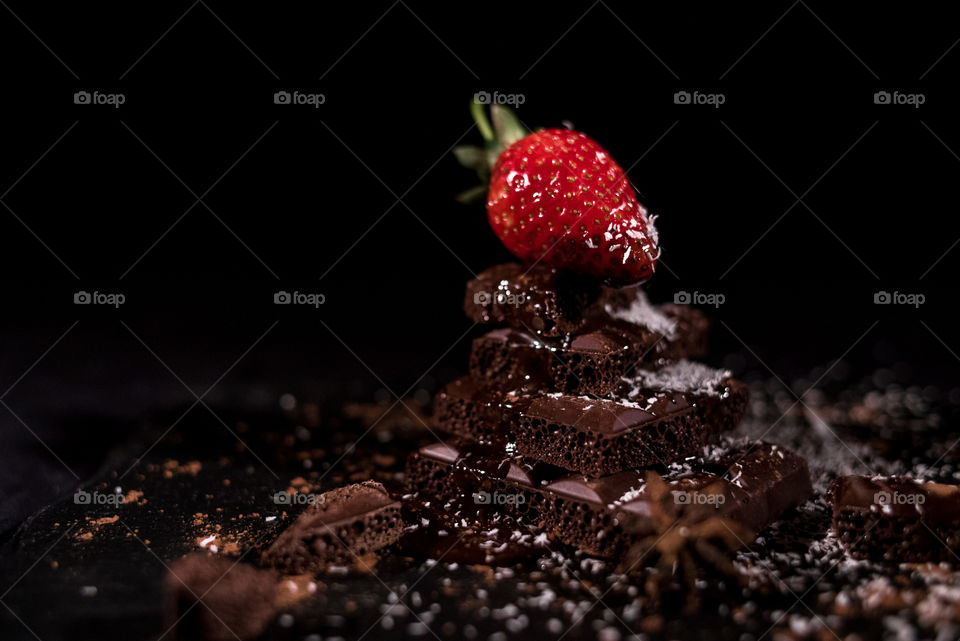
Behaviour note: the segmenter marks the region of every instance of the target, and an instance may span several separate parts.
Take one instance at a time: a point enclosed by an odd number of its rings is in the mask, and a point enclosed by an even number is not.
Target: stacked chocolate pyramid
[[[488,269],[467,285],[464,307],[468,316],[477,323],[505,325],[473,341],[468,376],[449,383],[436,397],[434,417],[438,428],[449,435],[449,442],[422,447],[408,462],[409,487],[423,496],[491,504],[550,537],[599,556],[617,557],[631,540],[656,532],[655,515],[668,500],[670,516],[722,516],[755,533],[812,493],[805,460],[766,442],[716,445],[721,434],[737,427],[747,407],[747,388],[726,372],[689,360],[706,354],[708,322],[701,312],[687,306],[650,304],[641,288],[604,288],[591,279],[543,266],[504,264]]]

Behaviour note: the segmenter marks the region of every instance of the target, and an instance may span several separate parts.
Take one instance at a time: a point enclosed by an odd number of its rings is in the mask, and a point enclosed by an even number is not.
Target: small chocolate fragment
[[[905,477],[874,477],[853,475],[836,478],[828,492],[828,500],[833,506],[833,529],[850,556],[857,559],[893,562],[946,562],[955,563],[960,553],[960,486],[921,482]]]
[[[231,559],[220,559],[201,554],[191,554],[172,563],[164,579],[164,626],[175,631],[171,638],[184,641],[203,640],[221,641],[254,639],[258,637],[275,612],[277,576],[274,572],[257,568]]]
[[[519,394],[500,392],[477,379],[461,378],[447,385],[435,399],[435,416],[440,430],[484,444],[511,444],[517,453],[590,476],[599,476],[622,470],[676,460],[697,451],[716,434],[736,427],[745,412],[748,393],[746,386],[730,378],[729,372],[715,370],[693,362],[681,361],[654,371],[639,371],[633,378],[621,379],[617,391],[605,398],[556,394]]]
[[[403,530],[400,502],[390,497],[382,484],[372,481],[365,482],[333,490],[318,496],[274,542],[262,555],[263,562],[293,574],[319,572],[331,565],[349,565],[357,557],[384,547],[397,541]]]
[[[506,263],[489,268],[467,283],[464,305],[466,316],[478,323],[506,324],[512,327],[525,329],[546,336],[558,336],[577,330],[584,323],[584,313],[597,299],[601,291],[595,280],[568,272],[560,271],[542,264],[529,267],[514,263]]]
[[[706,351],[706,338],[709,323],[701,312],[692,308],[674,305],[658,307],[651,306],[642,291],[634,289],[632,306],[624,309],[606,305],[607,311],[592,313],[580,331],[558,339],[544,338],[525,330],[512,328],[498,329],[474,340],[470,358],[470,375],[492,381],[505,389],[559,391],[572,394],[604,395],[610,393],[622,378],[638,368],[650,369],[662,366],[669,361],[702,356]]]
[[[408,459],[407,476],[411,490],[443,500],[481,496],[495,509],[503,509],[522,522],[562,542],[597,556],[616,557],[631,543],[657,531],[652,502],[646,491],[648,470],[627,470],[593,480],[526,457],[505,457],[501,452],[473,444],[455,443],[427,445]],[[698,519],[718,516],[735,521],[757,533],[787,510],[813,495],[806,461],[790,451],[763,442],[736,447],[710,448],[701,456],[691,457],[681,463],[658,469],[675,500],[678,518]],[[629,520],[629,534],[621,525]]]

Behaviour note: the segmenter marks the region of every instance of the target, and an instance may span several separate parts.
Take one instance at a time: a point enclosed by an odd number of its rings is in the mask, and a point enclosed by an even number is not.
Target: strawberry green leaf
[[[511,109],[500,105],[491,105],[491,116],[497,140],[501,150],[526,137],[530,133],[523,125]]]
[[[488,167],[487,153],[485,149],[478,146],[463,145],[454,147],[452,151],[460,164],[466,167],[480,172]]]
[[[456,196],[457,201],[463,204],[473,204],[484,200],[488,192],[488,185],[484,184],[481,184],[463,191]]]

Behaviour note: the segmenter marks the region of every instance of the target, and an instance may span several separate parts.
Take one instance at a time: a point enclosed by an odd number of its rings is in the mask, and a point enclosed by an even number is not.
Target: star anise
[[[624,530],[635,537],[623,558],[622,569],[643,579],[645,593],[654,603],[659,603],[666,592],[678,589],[685,590],[684,610],[693,611],[699,608],[700,600],[696,583],[699,578],[716,575],[740,579],[740,574],[733,562],[733,555],[748,542],[754,539],[754,534],[739,522],[718,516],[714,506],[685,503],[677,500],[678,490],[672,489],[656,472],[648,472],[644,494],[650,499],[650,514],[630,516],[624,524]],[[713,489],[722,490],[708,486],[697,491],[707,494]]]

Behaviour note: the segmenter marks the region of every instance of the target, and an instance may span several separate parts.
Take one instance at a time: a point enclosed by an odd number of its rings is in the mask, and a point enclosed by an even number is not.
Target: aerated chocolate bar
[[[524,393],[504,392],[487,382],[467,377],[448,384],[435,399],[435,419],[441,429],[456,436],[488,444],[508,443],[520,454],[590,476],[598,476],[626,469],[673,461],[696,451],[720,432],[735,428],[745,411],[748,392],[744,385],[730,378],[730,373],[692,362],[680,361],[653,371],[638,371],[635,376],[620,380],[614,393],[602,398],[554,393]]]
[[[853,558],[892,562],[955,562],[960,554],[960,486],[935,483],[925,483],[904,477],[858,476],[837,477],[828,492],[828,499],[833,508],[833,528],[841,543]]]
[[[669,491],[677,518],[699,519],[717,516],[737,521],[757,533],[787,510],[812,496],[812,490],[806,462],[794,453],[766,442],[711,448],[667,466],[650,469],[626,470],[594,480],[528,457],[506,456],[500,451],[468,443],[452,442],[425,446],[408,459],[407,476],[410,489],[443,501],[486,504],[506,511],[553,538],[597,556],[616,557],[633,539],[654,532],[653,502],[662,500],[648,493],[648,474],[660,473]],[[621,527],[628,519],[631,523],[629,535]]]
[[[382,484],[372,481],[365,482],[340,488],[319,495],[273,543],[262,555],[262,562],[289,573],[319,572],[329,565],[348,565],[357,557],[395,542],[403,532],[400,502],[390,497]]]

